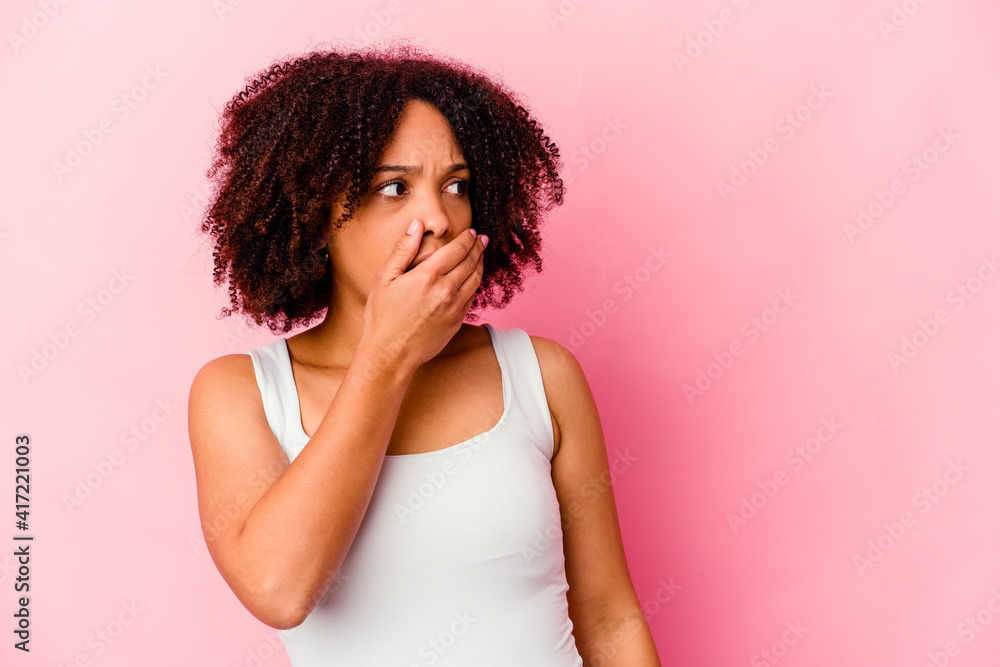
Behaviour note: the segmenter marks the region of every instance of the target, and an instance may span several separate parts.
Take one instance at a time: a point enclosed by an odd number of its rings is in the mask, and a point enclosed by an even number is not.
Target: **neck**
[[[321,323],[288,339],[294,350],[293,355],[299,363],[326,369],[346,369],[350,364],[360,343],[364,330],[364,302],[352,301],[350,295],[341,294],[328,309]],[[467,335],[475,326],[463,323],[459,330],[437,356],[444,357],[464,350],[468,340]]]
[[[364,302],[359,302],[349,294],[340,293],[335,296],[322,321],[317,325],[292,337],[296,342],[296,356],[301,363],[326,368],[347,368],[352,360],[360,342],[364,329]]]

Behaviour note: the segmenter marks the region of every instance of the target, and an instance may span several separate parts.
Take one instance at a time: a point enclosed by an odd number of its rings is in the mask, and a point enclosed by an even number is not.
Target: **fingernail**
[[[482,234],[484,235],[480,235],[480,237],[483,243],[484,248],[488,245],[489,239],[488,235]]]
[[[418,226],[418,219],[414,218],[410,224],[407,230],[407,235],[411,235],[417,230]]]

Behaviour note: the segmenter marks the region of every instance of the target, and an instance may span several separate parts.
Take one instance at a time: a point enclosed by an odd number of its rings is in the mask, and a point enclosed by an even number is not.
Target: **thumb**
[[[411,223],[406,232],[396,243],[390,256],[385,265],[385,276],[388,280],[392,280],[405,272],[410,263],[414,259],[419,248],[422,235],[422,224],[416,217]]]

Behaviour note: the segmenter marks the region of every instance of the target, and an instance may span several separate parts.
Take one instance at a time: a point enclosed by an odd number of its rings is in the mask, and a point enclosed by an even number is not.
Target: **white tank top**
[[[559,505],[552,481],[553,430],[537,358],[528,334],[520,328],[498,330],[485,322],[501,370],[504,410],[498,422],[488,431],[439,451],[402,455],[386,455],[367,511],[343,565],[324,596],[300,626],[279,632],[293,667],[359,667],[484,666],[582,667],[569,614]],[[249,351],[269,424],[291,463],[310,440],[304,431],[285,338]]]

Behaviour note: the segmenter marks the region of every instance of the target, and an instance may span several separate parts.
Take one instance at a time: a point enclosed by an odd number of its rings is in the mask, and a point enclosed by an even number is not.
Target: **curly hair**
[[[559,151],[511,90],[464,64],[443,56],[431,56],[409,44],[392,43],[379,50],[316,50],[258,73],[223,109],[217,148],[207,175],[215,189],[200,230],[214,238],[214,285],[228,281],[231,308],[222,308],[223,317],[240,310],[278,334],[312,322],[330,305],[333,291],[330,261],[321,250],[331,225],[340,229],[366,200],[368,187],[407,100],[430,102],[448,121],[472,173],[469,188],[474,228],[491,239],[483,256],[484,274],[470,310],[504,306],[521,287],[524,270],[542,271],[538,225],[542,214],[563,201]],[[332,221],[334,201],[344,201],[342,218]]]

